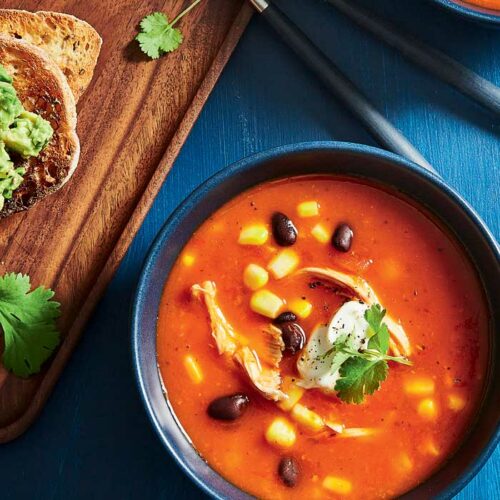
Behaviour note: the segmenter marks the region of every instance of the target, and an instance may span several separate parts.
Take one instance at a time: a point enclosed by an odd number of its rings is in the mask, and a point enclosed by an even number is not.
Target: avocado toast
[[[20,154],[14,151],[11,159],[16,167],[24,170],[23,181],[7,200],[6,198],[0,213],[0,218],[19,211],[26,210],[39,200],[61,187],[73,173],[78,161],[80,148],[76,130],[76,110],[73,95],[63,74],[57,65],[42,50],[23,41],[0,35],[0,63],[12,80],[12,84],[24,109],[39,116],[48,122],[53,130],[50,140],[37,156]]]
[[[76,128],[77,115],[75,102],[90,82],[101,43],[100,37],[90,25],[71,16],[46,12],[34,14],[22,11],[12,11],[0,9],[0,111],[0,218],[28,209],[38,201],[59,189],[71,176],[77,166],[80,149]]]

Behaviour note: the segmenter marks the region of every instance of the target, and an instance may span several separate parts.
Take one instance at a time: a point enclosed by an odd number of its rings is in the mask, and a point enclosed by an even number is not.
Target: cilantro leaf
[[[169,23],[166,15],[160,12],[154,12],[141,20],[140,25],[141,29],[145,32],[156,33],[161,33]]]
[[[140,24],[141,31],[136,37],[142,51],[147,55],[153,59],[159,58],[164,53],[172,52],[178,48],[183,41],[183,36],[180,30],[174,27],[176,23],[198,4],[202,0],[196,0],[183,11],[170,23],[165,13],[155,12],[143,18]]]
[[[388,372],[388,365],[386,361],[369,361],[365,359],[357,357],[351,357],[341,365],[339,372],[340,376],[335,385],[335,389],[339,398],[346,403],[354,403],[358,404],[362,403],[366,394],[372,395],[379,388],[381,383],[387,378]]]
[[[382,321],[387,311],[378,304],[375,304],[365,311],[365,319],[369,326],[367,334],[369,338],[368,348],[376,350],[383,354],[388,352],[390,335],[387,326]]]
[[[40,287],[30,292],[30,278],[25,275],[11,273],[0,277],[0,325],[3,331],[5,348],[3,355],[3,363],[6,369],[21,377],[27,377],[32,374],[39,372],[43,363],[48,359],[54,350],[59,345],[60,337],[56,325],[56,320],[60,315],[60,304],[52,300],[54,291]]]
[[[142,32],[137,35],[136,38],[140,45],[141,50],[153,59],[159,58],[162,53],[171,52],[177,49],[183,40],[183,36],[181,32],[170,24],[166,15],[160,12],[156,12],[144,18],[140,24]]]

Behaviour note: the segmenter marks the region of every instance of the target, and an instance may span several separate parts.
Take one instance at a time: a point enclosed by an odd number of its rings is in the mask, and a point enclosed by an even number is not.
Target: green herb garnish
[[[370,395],[379,389],[381,383],[387,378],[389,366],[387,362],[392,361],[407,365],[413,364],[407,359],[400,356],[387,356],[390,335],[387,326],[382,322],[386,312],[379,304],[374,304],[365,313],[365,318],[368,324],[367,336],[369,340],[367,349],[355,350],[350,344],[350,336],[344,336],[338,339],[330,350],[321,357],[327,357],[334,353],[343,355],[348,357],[341,365],[339,369],[340,377],[334,386],[338,396],[343,402],[359,404],[363,402],[365,395]]]
[[[141,31],[136,37],[142,51],[152,59],[156,59],[165,53],[172,52],[178,48],[183,40],[183,36],[180,30],[174,27],[179,20],[198,4],[202,0],[195,0],[192,4],[183,11],[170,23],[165,13],[157,12],[153,13],[143,18],[140,24]]]
[[[39,372],[43,363],[48,359],[60,342],[60,337],[56,325],[56,320],[60,315],[60,304],[52,300],[54,294],[52,290],[40,287],[30,292],[30,278],[26,275],[11,273],[0,277],[0,325],[3,329],[5,349],[3,355],[3,363],[6,369],[21,377],[27,377],[32,374]]]
[[[352,356],[345,361],[341,366],[339,371],[340,376],[335,385],[335,389],[339,398],[346,403],[362,403],[366,394],[370,395],[380,388],[380,383],[387,379],[388,369],[388,365],[386,361],[370,361],[363,358]]]

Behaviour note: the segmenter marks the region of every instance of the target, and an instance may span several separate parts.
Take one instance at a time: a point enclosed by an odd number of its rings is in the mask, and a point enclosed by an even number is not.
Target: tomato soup
[[[241,194],[210,216],[193,235],[176,262],[165,286],[159,312],[157,349],[159,369],[173,409],[197,451],[210,466],[242,490],[261,498],[384,498],[398,496],[419,484],[436,471],[457,448],[471,424],[480,401],[487,364],[488,312],[476,273],[458,243],[428,215],[397,194],[354,179],[331,176],[303,176],[264,183]]]
[[[467,4],[472,4],[481,7],[496,10],[500,10],[500,0],[467,0],[463,2]]]

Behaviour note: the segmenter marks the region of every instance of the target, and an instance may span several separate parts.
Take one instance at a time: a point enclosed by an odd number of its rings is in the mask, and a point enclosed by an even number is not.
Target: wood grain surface
[[[25,381],[9,374],[0,366],[0,442],[8,441],[22,433],[38,414],[74,348],[84,324],[127,249],[249,19],[252,12],[241,1],[213,0],[202,3],[179,23],[185,39],[180,49],[156,61],[148,60],[139,50],[134,38],[140,18],[158,9],[170,15],[179,13],[189,2],[181,0],[160,1],[150,0],[81,1],[77,0],[16,1],[2,1],[2,7],[67,12],[90,22],[103,37],[102,50],[92,83],[79,102],[78,132],[82,147],[79,167],[71,180],[61,191],[47,198],[26,213],[15,215],[0,222],[0,273],[17,272],[30,274],[33,286],[43,285],[54,289],[64,311],[59,325],[63,333],[63,342],[57,354],[47,363],[42,373]]]
[[[220,169],[248,155],[285,144],[316,140],[341,140],[375,145],[372,139],[351,116],[312,76],[259,16],[254,16],[193,128],[174,165],[126,255],[88,323],[78,345],[38,419],[22,437],[0,446],[1,500],[134,500],[139,499],[178,500],[209,499],[182,471],[155,433],[140,398],[130,353],[129,312],[145,256],[156,235],[175,208],[195,188]],[[500,122],[470,101],[402,58],[398,53],[355,26],[323,0],[276,0],[276,4],[304,29],[325,52],[360,86],[375,105],[422,151],[449,184],[455,187],[475,208],[500,240]],[[447,13],[425,0],[352,0],[447,53],[500,86],[500,30],[492,30]],[[500,499],[500,447],[481,471],[458,496],[457,500]]]

